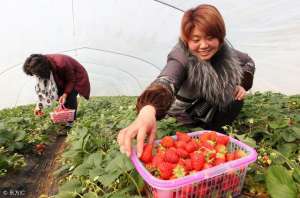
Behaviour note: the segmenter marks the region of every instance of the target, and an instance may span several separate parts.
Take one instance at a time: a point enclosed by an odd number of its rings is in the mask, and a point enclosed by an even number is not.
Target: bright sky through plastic
[[[178,39],[180,22],[183,13],[179,9],[184,10],[197,5],[200,1],[165,0],[164,2],[173,6],[169,6],[153,0],[92,0],[88,1],[80,0],[46,0],[42,1],[30,0],[23,1],[15,0],[2,0],[0,8],[0,44],[0,87],[1,97],[0,108],[8,107],[35,102],[36,98],[34,91],[34,79],[25,75],[22,70],[22,64],[27,56],[33,53],[64,53],[72,56],[84,65],[89,73],[92,87],[92,95],[139,95],[146,86],[158,75],[160,70],[165,66],[167,55]],[[227,29],[227,39],[238,49],[247,53],[254,59],[257,68],[252,91],[263,91],[270,90],[287,94],[300,94],[300,64],[299,60],[300,52],[300,1],[296,0],[286,1],[280,0],[276,1],[268,0],[238,1],[233,0],[221,1],[205,1],[216,6],[224,17]]]

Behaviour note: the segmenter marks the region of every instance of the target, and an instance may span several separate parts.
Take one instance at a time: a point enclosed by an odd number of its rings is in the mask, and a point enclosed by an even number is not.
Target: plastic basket
[[[64,105],[60,105],[54,112],[50,112],[50,116],[51,120],[55,123],[63,123],[67,122],[74,121],[75,110],[74,109],[70,109],[66,108],[65,107]]]
[[[164,198],[203,197],[227,197],[230,195],[234,197],[240,194],[243,186],[247,168],[250,163],[255,162],[257,158],[257,154],[255,150],[249,146],[231,137],[227,147],[229,152],[239,149],[243,150],[246,154],[244,157],[209,168],[184,177],[171,180],[163,180],[155,177],[145,168],[143,164],[138,158],[136,154],[136,150],[134,147],[131,157],[132,162],[138,172],[147,183],[147,197]],[[187,134],[193,138],[198,138],[202,133],[209,132],[207,131],[199,131]],[[157,140],[154,144],[158,144],[161,140]],[[216,133],[220,136],[224,134]],[[176,135],[172,137],[176,140]]]

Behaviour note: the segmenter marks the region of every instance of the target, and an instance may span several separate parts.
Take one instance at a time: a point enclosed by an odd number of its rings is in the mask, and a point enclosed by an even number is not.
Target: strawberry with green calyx
[[[158,167],[158,164],[162,163],[164,160],[164,154],[162,153],[158,153],[153,157],[152,162],[152,164],[156,167]]]
[[[218,165],[222,164],[226,162],[226,158],[224,153],[216,153],[216,158],[214,164],[215,166]]]
[[[170,163],[166,162],[163,162],[159,164],[157,168],[158,168],[160,178],[166,180],[170,179],[172,177],[173,173],[173,171],[174,165]]]
[[[215,145],[215,142],[210,140],[209,140],[206,141],[201,143],[201,148],[204,148],[208,149],[213,150]]]
[[[186,150],[181,148],[177,148],[176,151],[177,155],[181,158],[188,158],[189,156],[189,154]]]
[[[173,147],[175,143],[174,144],[174,139],[170,136],[165,136],[160,142],[160,144],[166,148],[168,148]]]
[[[155,165],[154,166],[153,162],[151,162],[146,164],[145,163],[145,167],[150,173],[154,174],[155,171],[157,171],[157,169]]]
[[[229,136],[223,135],[218,135],[216,138],[217,145],[218,144],[222,144],[226,146],[228,144],[229,140]]]
[[[175,146],[176,148],[180,148],[185,149],[185,147],[187,143],[185,141],[179,140],[177,141],[175,141]]]
[[[177,139],[178,140],[184,141],[185,142],[189,142],[191,139],[191,137],[189,136],[184,132],[177,131],[176,133]]]
[[[156,150],[156,153],[165,153],[166,149],[166,148],[161,145],[162,144],[159,144]]]
[[[209,163],[211,163],[215,160],[216,156],[216,151],[214,149],[210,150],[211,149],[206,149],[202,152],[205,158],[205,161]]]
[[[197,151],[190,154],[190,155],[192,163],[192,166],[194,170],[198,171],[202,170],[202,169],[204,165],[205,160],[204,156],[199,152]]]
[[[145,144],[143,150],[143,152],[140,158],[141,161],[145,163],[150,163],[152,160],[152,155],[153,145],[151,144]]]
[[[210,163],[205,162],[203,168],[203,169],[207,169],[212,167],[214,166]]]
[[[179,161],[179,157],[177,153],[176,154],[176,149],[174,148],[171,148],[167,149],[164,155],[164,161],[172,163],[177,163]]]
[[[183,162],[187,172],[192,171],[193,170],[192,161],[192,160],[188,158],[189,159],[183,159]]]
[[[186,169],[183,165],[177,164],[173,170],[173,176],[176,178],[184,177],[186,174],[186,170],[184,169]]]
[[[216,152],[221,153],[225,153],[223,154],[227,153],[227,149],[225,145],[221,144],[217,144],[215,147]]]
[[[194,141],[192,140],[185,145],[185,150],[190,153],[191,153],[197,150],[198,148],[198,144]]]
[[[216,142],[217,135],[215,131],[209,131],[211,132],[206,132],[202,134],[201,133],[200,140],[202,142],[206,142],[208,140],[215,142]]]
[[[234,153],[235,159],[239,159],[247,155],[246,154],[243,150],[238,149],[238,151],[237,149]]]
[[[230,152],[232,153],[226,153],[226,161],[231,161],[235,159],[235,155],[234,152]]]

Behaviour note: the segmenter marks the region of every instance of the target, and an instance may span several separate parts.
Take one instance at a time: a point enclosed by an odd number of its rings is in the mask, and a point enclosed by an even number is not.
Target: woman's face
[[[200,59],[205,61],[209,61],[218,50],[219,50],[220,46],[220,42],[218,39],[218,38],[207,35],[202,31],[201,32],[197,27],[192,30],[190,39],[188,42],[188,46],[190,51],[196,56]]]

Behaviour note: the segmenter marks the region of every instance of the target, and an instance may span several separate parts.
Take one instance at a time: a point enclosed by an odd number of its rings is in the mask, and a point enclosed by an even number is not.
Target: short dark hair
[[[51,64],[46,56],[41,54],[31,54],[25,61],[25,62],[23,66],[23,70],[26,74],[31,76],[36,75],[40,77],[45,79],[49,79],[50,78]]]

